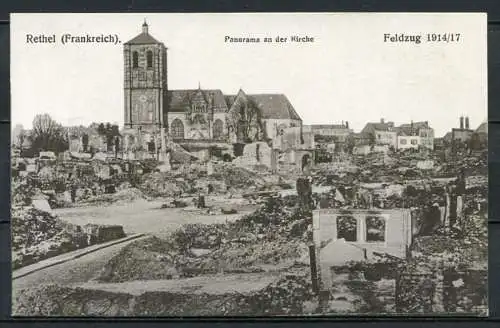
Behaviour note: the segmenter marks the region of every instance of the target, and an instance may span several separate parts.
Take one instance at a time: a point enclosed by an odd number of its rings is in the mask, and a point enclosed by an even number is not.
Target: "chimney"
[[[380,120],[380,123],[384,124],[384,119],[382,117]]]
[[[348,130],[349,128],[349,124],[347,120],[345,123],[345,126]]]
[[[460,129],[464,129],[464,118],[462,115],[460,118]]]
[[[468,115],[465,119],[465,129],[469,129],[469,118]]]

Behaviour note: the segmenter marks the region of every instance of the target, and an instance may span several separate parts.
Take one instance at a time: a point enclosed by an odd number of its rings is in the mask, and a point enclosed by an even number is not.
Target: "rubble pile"
[[[219,273],[259,272],[283,266],[290,266],[297,262],[302,263],[304,256],[308,254],[307,244],[310,240],[309,222],[305,219],[299,209],[291,209],[282,205],[281,201],[272,198],[257,211],[237,221],[225,224],[189,224],[183,226],[164,239],[153,237],[129,244],[108,263],[98,279],[107,282],[118,282],[134,280],[169,279]]]
[[[44,259],[70,251],[87,246],[87,238],[80,227],[77,228],[58,219],[49,213],[29,207],[13,209],[12,214],[12,267],[14,269],[37,262]]]
[[[105,266],[97,279],[102,282],[119,282],[135,280],[140,280],[171,279],[178,275],[175,259],[179,254],[179,250],[174,247],[175,245],[169,241],[152,236],[152,237],[137,241],[123,248],[118,255],[112,258]]]
[[[487,250],[487,219],[483,216],[475,213],[464,218],[464,222],[456,228],[440,228],[434,235],[416,238],[412,252],[414,256],[400,264],[399,271],[411,278],[419,277],[419,274],[428,274],[433,285],[441,285],[444,292],[443,305],[446,312],[486,313],[487,303],[487,292],[485,286],[487,286],[487,261],[488,257]],[[414,295],[414,289],[411,288],[402,296],[410,300],[406,306],[411,307],[418,301],[418,295]],[[423,278],[419,278],[421,283]]]
[[[168,173],[155,172],[153,173],[147,174],[142,177],[142,182],[140,186],[141,191],[150,196],[155,197],[177,197],[191,190],[191,185],[192,186],[187,178],[175,178],[172,174]]]
[[[38,244],[53,237],[65,229],[65,223],[49,213],[38,210],[32,207],[26,207],[22,208],[13,208],[12,213],[12,233],[13,237],[12,242],[12,247],[13,251],[17,251],[25,247],[30,247]]]
[[[261,190],[266,184],[265,180],[261,176],[260,174],[245,168],[236,166],[236,165],[229,163],[218,163],[218,165],[214,165],[214,173],[212,177],[216,179],[224,181],[224,183],[234,189],[256,189]]]
[[[136,188],[128,188],[119,190],[115,193],[111,194],[106,194],[95,197],[90,198],[86,201],[88,202],[97,203],[95,202],[110,203],[126,203],[132,201],[143,199],[146,199],[146,197],[142,191]]]
[[[91,316],[124,316],[131,315],[128,304],[132,299],[131,295],[123,293],[113,293],[101,291],[84,290],[80,288],[73,288],[56,285],[42,285],[31,288],[18,291],[13,297],[13,306],[12,311],[13,315],[26,316],[81,316],[83,313]]]
[[[15,269],[58,255],[96,244],[124,237],[125,237],[122,226],[110,226],[92,225],[80,226],[64,222],[48,212],[42,211],[32,207],[25,207],[21,208],[13,208],[11,225],[12,229],[12,268]]]
[[[11,203],[13,208],[20,206],[27,206],[31,205],[32,200],[34,196],[40,192],[40,189],[34,188],[32,184],[28,183],[27,179],[12,179],[11,184]]]
[[[13,314],[20,316],[24,315],[47,316],[76,316],[84,314],[94,316],[208,316],[277,315],[299,315],[310,312],[303,307],[312,296],[312,288],[305,272],[295,272],[282,278],[262,289],[246,293],[231,292],[219,293],[167,292],[169,291],[147,292],[139,294],[130,294],[123,292],[113,292],[91,289],[63,287],[56,285],[45,285],[18,291],[14,297]]]
[[[309,310],[305,308],[305,304],[314,299],[314,295],[310,278],[307,270],[300,270],[300,271],[285,275],[282,278],[259,293],[252,297],[253,304],[251,312],[246,312],[258,315],[296,315],[311,314]]]

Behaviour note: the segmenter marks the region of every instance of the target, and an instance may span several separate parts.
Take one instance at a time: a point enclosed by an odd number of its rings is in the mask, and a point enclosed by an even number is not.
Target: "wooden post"
[[[395,286],[395,307],[396,313],[400,313],[401,311],[401,299],[400,301],[401,295],[400,296],[401,291],[400,285],[401,281],[401,277],[400,273],[396,273]]]
[[[314,244],[309,246],[310,264],[311,272],[312,288],[314,293],[317,294],[319,290],[318,276],[316,258],[316,248]]]

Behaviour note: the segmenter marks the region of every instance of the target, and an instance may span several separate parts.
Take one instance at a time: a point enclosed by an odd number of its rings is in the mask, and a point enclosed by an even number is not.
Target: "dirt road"
[[[45,268],[14,280],[13,281],[13,293],[17,290],[39,285],[56,283],[65,285],[74,283],[87,282],[97,276],[104,265],[124,247],[139,239],[135,239],[107,247],[85,255],[67,262]]]

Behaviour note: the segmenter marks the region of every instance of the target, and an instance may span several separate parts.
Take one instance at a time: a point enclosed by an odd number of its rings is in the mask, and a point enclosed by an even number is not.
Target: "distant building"
[[[14,147],[21,148],[23,140],[24,134],[24,129],[23,125],[19,124],[17,124],[14,128],[11,135],[11,143],[12,147]]]
[[[369,145],[371,139],[369,135],[360,133],[353,133],[352,136],[354,143],[355,146],[368,145]]]
[[[434,148],[434,131],[429,125],[428,121],[421,122],[412,122],[408,124],[403,124],[397,127],[398,134],[397,141],[397,149],[408,149],[412,148],[417,149],[420,147],[424,147],[433,150]]]
[[[418,149],[419,145],[421,144],[421,140],[420,136],[410,135],[411,136],[403,135],[399,135],[397,138],[397,149],[399,150],[414,149]]]
[[[475,131],[474,133],[477,135],[480,141],[480,142],[485,143],[487,144],[488,140],[488,123],[486,122],[484,122],[479,125],[479,126]]]
[[[444,136],[444,140],[449,143],[457,141],[464,142],[468,142],[474,132],[474,130],[470,129],[470,124],[469,119],[470,118],[461,116],[459,120],[459,126],[458,128],[454,128]]]
[[[353,131],[349,128],[349,124],[346,120],[346,122],[341,124],[315,124],[304,126],[304,132],[306,129],[312,133],[312,134],[316,136],[329,137],[333,137],[334,141],[341,143],[345,142],[347,138]]]
[[[395,127],[393,122],[385,122],[383,118],[378,122],[368,122],[365,126],[361,131],[361,135],[365,136],[361,139],[368,140],[369,144],[370,143],[381,145],[387,145],[396,148],[397,144],[397,130]]]

